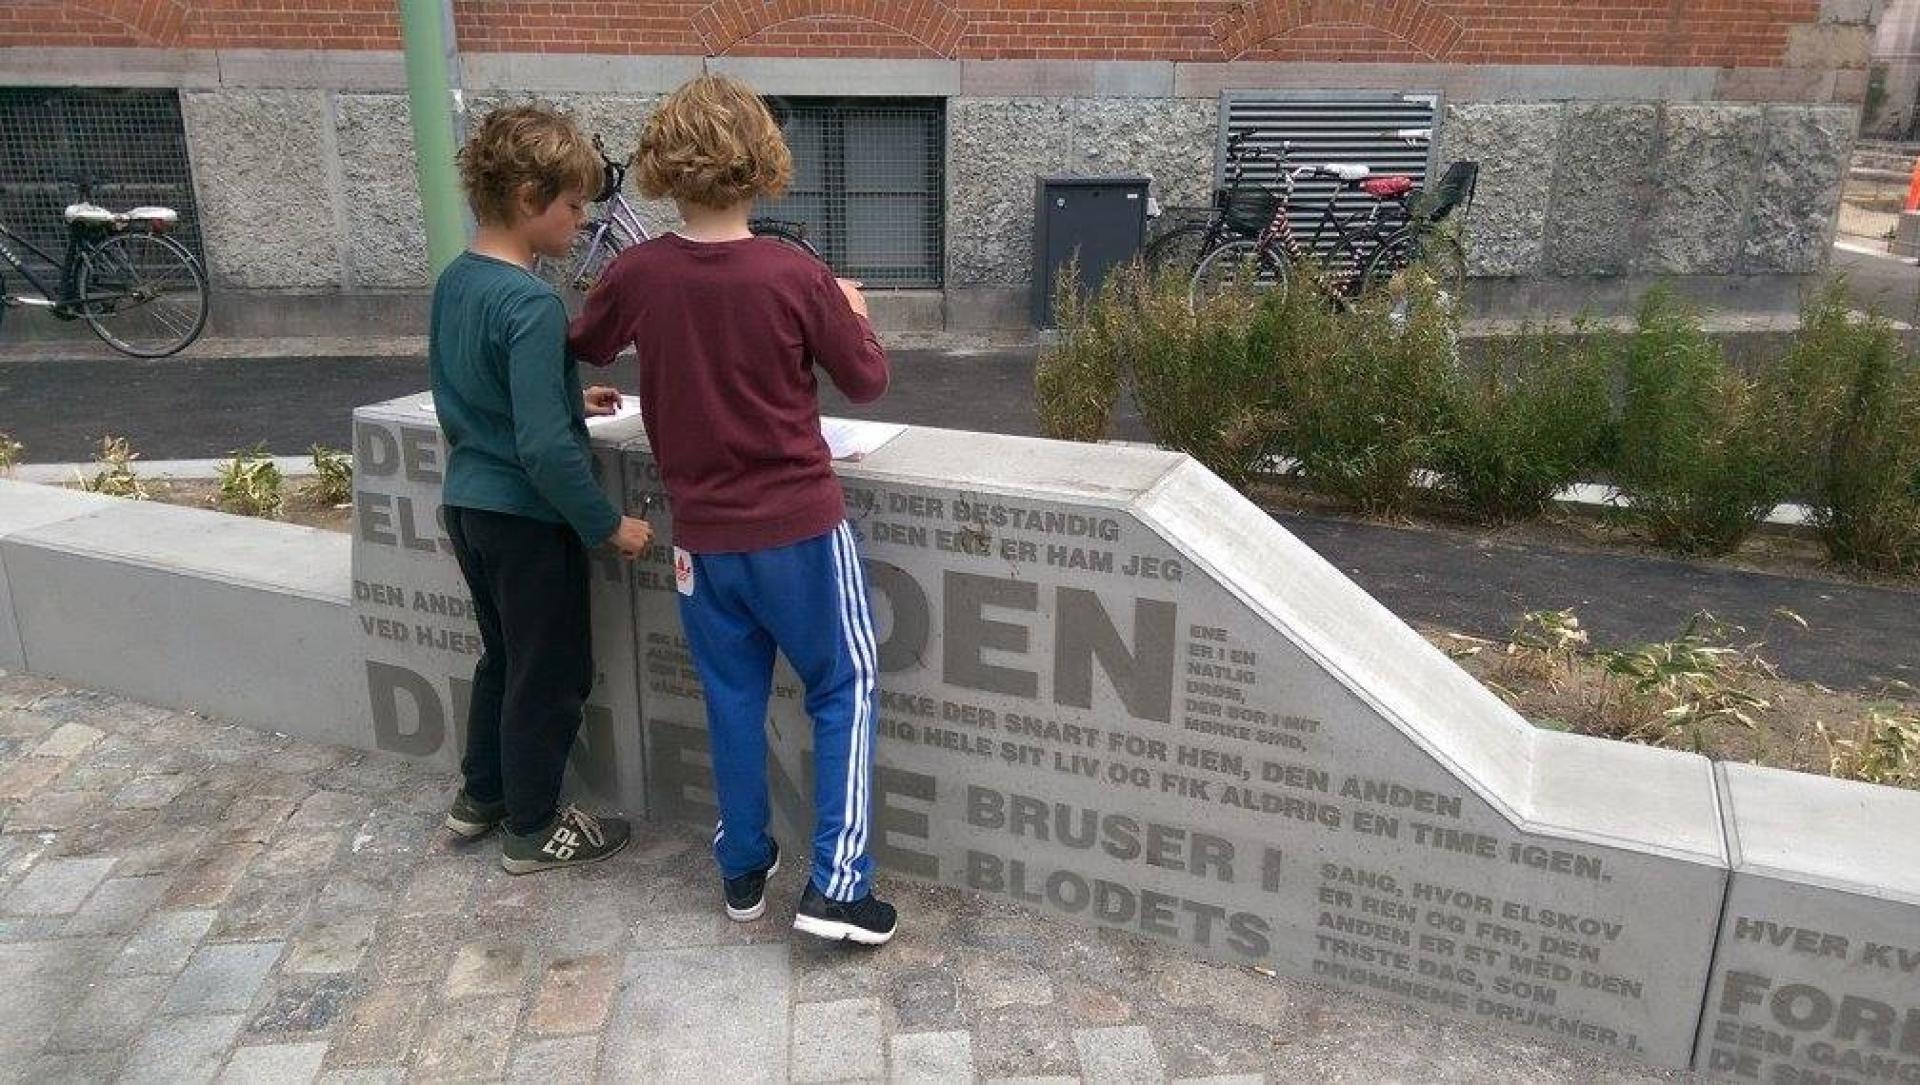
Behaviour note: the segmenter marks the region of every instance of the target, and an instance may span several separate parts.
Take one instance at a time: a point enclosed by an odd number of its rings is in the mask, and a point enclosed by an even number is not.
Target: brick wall
[[[1091,59],[1397,61],[1503,64],[1536,63],[1743,67],[1865,67],[1867,28],[1824,25],[1822,0],[1214,0],[520,0],[454,0],[462,49],[474,52]],[[8,0],[0,6],[0,46],[104,46],[181,48],[398,49],[400,37],[395,0]]]

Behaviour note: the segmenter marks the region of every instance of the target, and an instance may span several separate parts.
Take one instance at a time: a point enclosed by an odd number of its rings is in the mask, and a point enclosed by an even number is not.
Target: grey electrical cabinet
[[[1084,290],[1097,288],[1109,272],[1134,257],[1140,250],[1145,234],[1149,181],[1146,177],[1085,177],[1053,176],[1036,178],[1036,199],[1032,317],[1035,327],[1046,328],[1054,326],[1053,287],[1060,269],[1078,256],[1078,280]]]

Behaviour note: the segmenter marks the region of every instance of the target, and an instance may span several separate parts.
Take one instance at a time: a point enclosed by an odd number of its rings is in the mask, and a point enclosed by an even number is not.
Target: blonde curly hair
[[[580,189],[592,197],[604,184],[605,168],[600,157],[570,118],[549,108],[527,105],[494,109],[481,119],[456,158],[469,205],[477,219],[488,225],[510,225],[520,218],[518,198],[523,186],[532,185],[535,206],[543,210],[564,193]]]
[[[725,208],[759,197],[779,198],[792,180],[792,157],[781,132],[761,98],[746,83],[728,76],[708,74],[697,77],[677,89],[648,120],[633,159],[640,191],[650,199],[671,198],[704,207]]]

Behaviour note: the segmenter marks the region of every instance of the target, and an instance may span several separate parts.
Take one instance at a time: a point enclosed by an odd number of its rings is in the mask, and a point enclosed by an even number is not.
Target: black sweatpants
[[[479,802],[506,801],[508,831],[525,834],[544,828],[555,813],[568,757],[582,722],[582,710],[594,678],[589,611],[589,555],[571,527],[515,515],[447,506],[446,523],[460,567],[470,588],[484,652],[476,665],[462,766],[467,794]]]

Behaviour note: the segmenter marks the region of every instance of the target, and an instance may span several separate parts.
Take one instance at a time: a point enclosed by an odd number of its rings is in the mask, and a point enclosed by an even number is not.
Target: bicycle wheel
[[[625,231],[616,222],[590,222],[577,236],[567,256],[559,258],[537,257],[535,273],[564,295],[572,294],[583,295],[590,292],[611,262],[628,244]]]
[[[77,301],[73,307],[101,340],[122,353],[138,358],[160,358],[175,354],[193,342],[204,328],[209,310],[207,281],[197,259],[181,244],[168,237],[140,232],[112,235],[84,252],[76,279]]]
[[[1187,223],[1161,233],[1146,246],[1143,253],[1144,265],[1148,273],[1156,279],[1161,275],[1177,273],[1184,278],[1190,278],[1204,254],[1210,227],[1203,223]]]
[[[1287,265],[1269,249],[1264,249],[1255,241],[1239,239],[1217,247],[1201,258],[1189,281],[1189,306],[1194,309],[1232,289],[1262,288],[1284,291],[1288,285]]]
[[[1395,305],[1415,293],[1405,277],[1410,272],[1431,277],[1434,294],[1443,304],[1458,305],[1463,296],[1465,281],[1465,253],[1460,241],[1449,232],[1410,227],[1394,234],[1382,241],[1368,260],[1358,283],[1357,293],[1363,297],[1389,291]]]
[[[803,226],[771,220],[755,220],[750,223],[750,229],[754,236],[772,239],[797,249],[824,263],[827,262],[819,250],[806,238]]]

